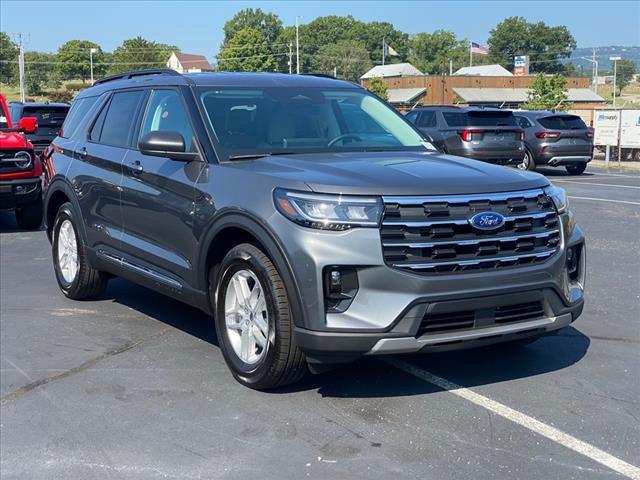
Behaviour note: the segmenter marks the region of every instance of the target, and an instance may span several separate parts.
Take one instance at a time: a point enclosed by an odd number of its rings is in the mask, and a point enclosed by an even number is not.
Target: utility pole
[[[591,62],[593,65],[592,69],[593,73],[592,82],[592,86],[594,91],[597,95],[597,85],[598,77],[597,79],[598,71],[598,62],[595,58],[595,48],[594,50],[594,54],[593,58],[585,57],[579,57],[582,59]]]
[[[92,86],[94,84],[93,65],[93,54],[97,52],[97,49],[95,48],[90,48],[90,78]]]
[[[453,63],[451,59],[449,61],[449,76],[452,76],[453,74]]]
[[[289,46],[289,73],[291,76],[292,72],[292,44],[290,41]]]
[[[337,67],[334,66],[333,73],[334,78],[337,78]]]
[[[19,44],[19,60],[18,58],[19,76],[20,101],[24,103],[26,98],[25,87],[25,72],[24,53],[25,55],[24,47],[25,39],[24,41],[25,34],[21,33],[12,33],[15,42]]]
[[[470,42],[469,47],[469,66],[472,67],[472,62],[473,56],[472,58],[473,53],[472,48],[472,42]]]
[[[386,44],[385,39],[383,36],[382,47],[382,63],[383,67],[385,64],[385,60],[386,54],[385,56]]]
[[[300,66],[299,47],[299,19],[304,18],[301,16],[296,16],[296,72],[299,76],[300,72]]]
[[[617,65],[617,61],[622,59],[621,58],[620,56],[613,56],[609,58],[609,60],[614,62],[614,68],[613,89],[613,107],[615,110],[616,106],[616,87]]]

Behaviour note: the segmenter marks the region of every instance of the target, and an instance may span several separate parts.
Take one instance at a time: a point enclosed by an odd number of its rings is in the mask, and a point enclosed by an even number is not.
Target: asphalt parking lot
[[[0,463],[2,479],[246,479],[250,478],[419,479],[585,479],[640,478],[640,174],[602,171],[591,168],[577,178],[552,169],[544,173],[569,192],[571,205],[588,239],[587,303],[582,317],[572,326],[523,348],[494,347],[480,350],[360,361],[344,369],[318,376],[308,376],[301,384],[267,394],[243,388],[231,378],[217,346],[211,319],[200,312],[126,281],[114,280],[98,301],[76,302],[63,298],[55,283],[45,232],[19,232],[10,214],[0,214],[0,369]]]

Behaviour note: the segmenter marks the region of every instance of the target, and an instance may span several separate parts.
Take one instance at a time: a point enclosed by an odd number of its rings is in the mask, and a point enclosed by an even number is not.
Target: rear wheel
[[[52,240],[52,251],[55,274],[59,287],[66,297],[78,300],[90,298],[100,295],[106,287],[108,282],[108,277],[104,272],[94,269],[90,264],[86,255],[85,246],[81,237],[77,232],[76,217],[71,203],[65,203],[59,208],[54,222]]]
[[[37,202],[16,209],[15,214],[17,223],[20,228],[30,230],[38,229],[42,225],[43,209],[42,201],[38,200]]]
[[[215,304],[215,323],[217,335],[224,358],[234,377],[242,384],[254,389],[268,389],[298,382],[307,371],[305,356],[293,342],[293,323],[286,290],[281,278],[272,262],[261,250],[250,244],[241,244],[229,251],[217,271],[221,273],[217,280],[213,279]],[[212,269],[211,278],[216,274]]]
[[[535,169],[535,163],[533,159],[532,155],[529,150],[525,150],[525,155],[522,161],[518,164],[515,166],[519,169],[524,170],[534,171]]]
[[[581,164],[569,165],[565,167],[568,173],[572,175],[579,175],[583,173],[586,169],[587,165],[586,163],[579,163]]]

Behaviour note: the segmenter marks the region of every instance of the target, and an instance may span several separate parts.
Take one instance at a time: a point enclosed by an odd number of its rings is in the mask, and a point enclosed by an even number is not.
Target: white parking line
[[[640,468],[630,464],[610,454],[525,414],[500,403],[412,365],[394,358],[388,358],[383,361],[405,372],[432,384],[473,403],[534,432],[599,463],[614,471],[634,480],[640,480]]]
[[[606,199],[589,197],[573,196],[571,196],[567,197],[571,199],[588,200],[606,202],[619,203],[623,204],[638,205],[640,206],[640,202],[636,202],[620,200]]]
[[[609,184],[598,183],[590,182],[572,181],[566,180],[555,180],[555,179],[551,181],[553,183],[557,182],[562,183],[569,183],[583,185],[589,185],[602,186],[618,188],[623,188],[640,189],[640,186],[615,185]]]
[[[587,172],[590,174],[586,176],[604,176],[617,177],[636,178],[640,178],[640,175],[634,174],[615,174],[609,173],[591,172]]]

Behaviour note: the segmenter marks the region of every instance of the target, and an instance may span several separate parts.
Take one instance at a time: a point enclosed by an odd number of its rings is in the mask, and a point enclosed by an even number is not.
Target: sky
[[[54,52],[63,42],[74,39],[90,40],[99,44],[105,51],[112,51],[126,39],[140,35],[149,40],[175,45],[184,52],[202,54],[212,59],[217,52],[223,37],[222,29],[225,22],[242,8],[258,8],[278,14],[285,26],[295,24],[296,15],[303,16],[301,23],[306,23],[319,16],[350,14],[361,21],[387,21],[406,33],[430,32],[437,29],[453,30],[458,37],[481,43],[486,42],[490,30],[507,16],[523,16],[530,22],[543,21],[549,25],[566,25],[574,36],[579,47],[588,47],[613,45],[628,46],[640,46],[640,0],[621,1],[589,0],[554,1],[541,0],[529,1],[367,1],[361,0],[339,1],[281,1],[277,2],[211,1],[61,1],[51,2],[20,0],[0,0],[0,30],[7,32],[22,32],[28,34],[27,50]]]

